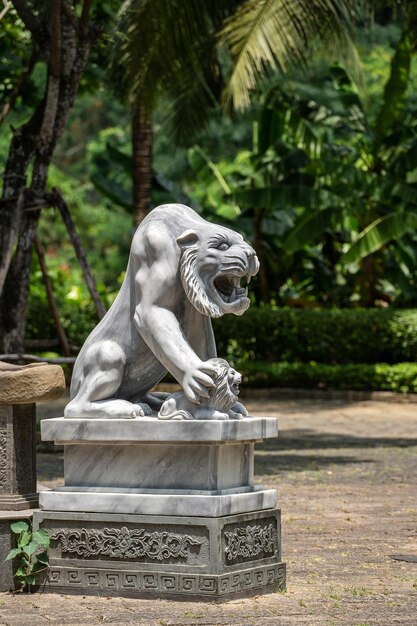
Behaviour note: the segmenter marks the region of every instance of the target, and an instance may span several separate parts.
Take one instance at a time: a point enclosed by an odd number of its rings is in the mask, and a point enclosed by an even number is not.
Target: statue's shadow
[[[255,456],[255,472],[259,475],[272,475],[287,472],[313,472],[327,469],[331,466],[356,466],[363,465],[375,468],[377,461],[375,454],[376,449],[384,448],[405,449],[417,446],[417,438],[354,436],[349,434],[333,433],[323,433],[310,429],[291,429],[280,432],[280,438],[268,440],[257,446]],[[361,455],[361,451],[369,450],[369,455]],[[332,450],[341,452],[339,454],[332,454]]]

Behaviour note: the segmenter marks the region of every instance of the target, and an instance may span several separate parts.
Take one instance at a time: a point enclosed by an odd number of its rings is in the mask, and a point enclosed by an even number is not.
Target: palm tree
[[[126,0],[121,9],[113,64],[120,78],[120,70],[128,86],[128,95],[134,112],[133,153],[139,155],[140,147],[134,143],[144,135],[149,142],[149,131],[152,112],[161,96],[168,96],[170,104],[169,112],[178,135],[187,138],[192,132],[205,126],[211,109],[222,99],[225,107],[246,108],[259,81],[267,72],[268,68],[278,67],[284,71],[292,65],[308,65],[315,50],[332,48],[353,52],[349,31],[355,0],[204,0]],[[151,149],[147,150],[143,164],[134,164],[135,210],[136,222],[140,221],[149,202],[149,181],[151,177]]]
[[[124,95],[130,102],[132,110],[133,198],[134,224],[138,224],[149,209],[152,172],[152,127],[151,123],[152,113],[159,98],[168,94],[170,98],[170,114],[175,120],[174,124],[184,135],[200,127],[208,117],[208,113],[220,94],[220,70],[216,48],[216,32],[230,12],[230,5],[237,5],[236,1],[210,0],[200,4],[196,1],[156,0],[127,0],[122,7],[117,31],[118,35],[114,50],[113,73],[119,88],[124,90]]]

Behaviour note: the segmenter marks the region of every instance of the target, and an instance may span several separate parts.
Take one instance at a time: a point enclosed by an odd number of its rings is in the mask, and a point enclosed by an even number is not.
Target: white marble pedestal
[[[276,418],[248,418],[236,421],[185,421],[85,419],[56,418],[41,422],[42,439],[64,446],[65,464],[65,487],[40,493],[41,512],[34,515],[34,526],[48,528],[52,538],[51,571],[48,587],[62,592],[105,593],[145,596],[185,597],[198,599],[227,597],[274,590],[285,586],[285,565],[281,563],[279,512],[276,508],[276,491],[255,484],[253,468],[254,444],[268,437],[278,437],[278,427]],[[117,586],[112,589],[111,582],[117,572]],[[125,583],[134,574],[132,585]],[[148,589],[146,581],[153,583]]]

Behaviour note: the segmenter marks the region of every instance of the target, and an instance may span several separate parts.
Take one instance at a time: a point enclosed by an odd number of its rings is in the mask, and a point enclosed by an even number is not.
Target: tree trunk
[[[378,288],[378,284],[383,276],[383,272],[380,261],[376,255],[370,255],[361,261],[361,270],[359,274],[358,282],[360,297],[360,305],[366,307],[372,307],[376,306],[378,301],[386,299],[381,297],[381,294]]]
[[[134,208],[133,217],[134,227],[138,227],[141,222],[150,210],[150,198],[152,182],[152,124],[150,115],[146,112],[143,106],[139,102],[134,108],[132,116],[132,149],[133,171],[133,204]]]
[[[24,336],[26,324],[26,312],[28,296],[32,250],[39,218],[39,211],[27,212],[23,217],[20,237],[14,260],[8,272],[4,289],[3,312],[4,352],[24,352]]]
[[[86,284],[94,303],[98,317],[102,319],[106,313],[106,309],[99,295],[95,281],[92,274],[80,240],[67,205],[64,199],[58,189],[54,188],[53,193],[53,203],[59,210],[66,227],[79,263],[84,275],[84,277]]]
[[[87,61],[91,45],[97,34],[88,30],[90,0],[84,0],[82,13],[79,19],[71,10],[70,5],[59,0],[53,0],[44,22],[32,12],[25,0],[13,0],[14,7],[40,49],[40,58],[48,58],[48,77],[43,98],[29,122],[14,132],[4,175],[3,193],[1,203],[0,234],[1,258],[0,263],[1,325],[5,352],[23,352],[27,301],[28,300],[31,256],[43,200],[46,196],[46,188],[49,168],[54,150],[62,133],[71,110],[81,77]],[[34,199],[39,210],[27,210]],[[30,188],[26,187],[32,163]],[[17,246],[13,258],[13,250],[17,240]]]
[[[70,356],[71,350],[65,330],[62,324],[59,312],[53,292],[52,283],[49,274],[42,245],[38,235],[35,238],[35,246],[46,292],[48,301],[52,315],[54,319],[61,349],[64,356]]]
[[[29,121],[21,127],[14,130],[3,177],[3,189],[0,207],[0,248],[1,252],[0,267],[0,294],[2,293],[8,270],[12,260],[13,250],[20,233],[25,201],[25,191],[28,173],[28,168],[36,147],[36,137],[39,132],[44,108],[44,101],[42,101]]]

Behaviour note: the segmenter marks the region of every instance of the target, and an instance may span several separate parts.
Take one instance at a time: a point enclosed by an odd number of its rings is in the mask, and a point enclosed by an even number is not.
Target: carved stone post
[[[66,388],[62,367],[44,363],[25,366],[18,366],[0,362],[0,564],[0,591],[8,590],[14,587],[12,562],[2,563],[13,545],[13,536],[10,531],[10,523],[18,519],[31,517],[31,509],[38,507],[38,496],[36,489],[36,402],[58,398]]]
[[[36,491],[36,434],[35,403],[30,404],[0,405],[0,510],[19,510],[33,508],[38,506],[38,495]]]

